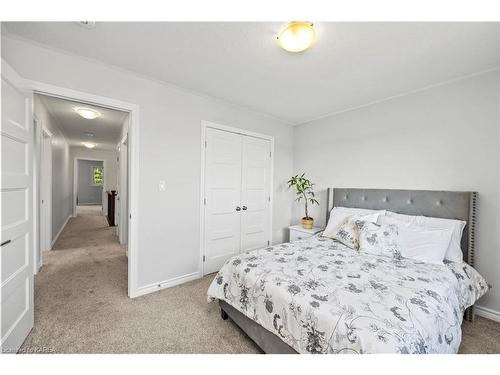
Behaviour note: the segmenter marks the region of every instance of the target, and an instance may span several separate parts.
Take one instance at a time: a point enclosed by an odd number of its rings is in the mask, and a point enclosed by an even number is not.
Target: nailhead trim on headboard
[[[468,237],[469,235],[468,244],[468,256],[467,263],[473,267],[474,267],[475,263],[475,232],[477,213],[477,208],[478,192],[472,192],[470,203],[469,220],[468,225],[469,223]],[[470,322],[474,321],[475,316],[474,305],[469,308],[465,310],[465,319]]]
[[[469,223],[469,228],[468,235],[469,233],[468,250],[468,264],[474,267],[475,249],[475,230],[476,222],[477,200],[477,196],[478,196],[477,192],[472,192],[472,196],[470,204]]]

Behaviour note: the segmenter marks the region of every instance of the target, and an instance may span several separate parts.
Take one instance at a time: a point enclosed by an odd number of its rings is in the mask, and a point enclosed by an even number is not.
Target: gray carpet
[[[44,254],[44,265],[41,272],[35,277],[35,326],[20,351],[24,353],[38,352],[57,353],[260,353],[259,349],[229,320],[220,320],[218,307],[215,303],[207,304],[206,292],[213,275],[175,287],[134,299],[127,298],[127,260],[124,249],[118,243],[114,228],[108,227],[105,218],[93,210],[87,209],[70,221],[55,245],[54,250]],[[479,317],[474,324],[464,323],[464,335],[460,353],[500,353],[500,324]]]

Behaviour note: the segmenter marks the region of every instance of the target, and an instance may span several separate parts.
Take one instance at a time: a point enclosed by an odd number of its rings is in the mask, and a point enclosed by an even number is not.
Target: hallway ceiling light
[[[86,142],[82,142],[82,144],[86,147],[90,149],[94,148],[97,145],[94,143]]]
[[[78,107],[74,108],[75,112],[79,114],[82,117],[86,119],[94,119],[101,116],[100,112],[97,111],[90,108],[81,107]]]
[[[285,50],[289,52],[301,52],[309,48],[316,40],[316,32],[312,23],[311,22],[297,21],[292,21],[283,28],[279,33],[277,37],[277,40],[280,46]]]

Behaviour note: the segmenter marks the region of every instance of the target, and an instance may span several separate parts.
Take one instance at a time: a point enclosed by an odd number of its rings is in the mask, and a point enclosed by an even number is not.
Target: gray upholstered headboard
[[[329,188],[327,192],[327,222],[332,208],[337,206],[383,210],[383,209],[403,214],[428,216],[442,218],[463,220],[467,222],[463,233],[461,245],[464,256],[464,261],[474,267],[474,252],[477,196],[476,192],[433,191],[419,190],[364,189],[352,188]]]

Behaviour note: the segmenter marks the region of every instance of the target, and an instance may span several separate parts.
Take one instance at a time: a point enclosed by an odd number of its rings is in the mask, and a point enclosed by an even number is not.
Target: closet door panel
[[[231,133],[208,128],[206,135],[207,145],[206,143],[205,189],[206,193],[205,216],[205,261],[204,270],[205,274],[218,271],[226,260],[232,256],[239,253],[241,244],[241,222],[241,212],[235,209],[240,206],[241,198],[242,136]]]
[[[251,137],[243,137],[242,164],[242,191],[241,238],[241,251],[246,251],[267,246],[269,237],[270,203],[269,199],[270,195],[271,178],[270,174],[271,168],[270,141]]]

